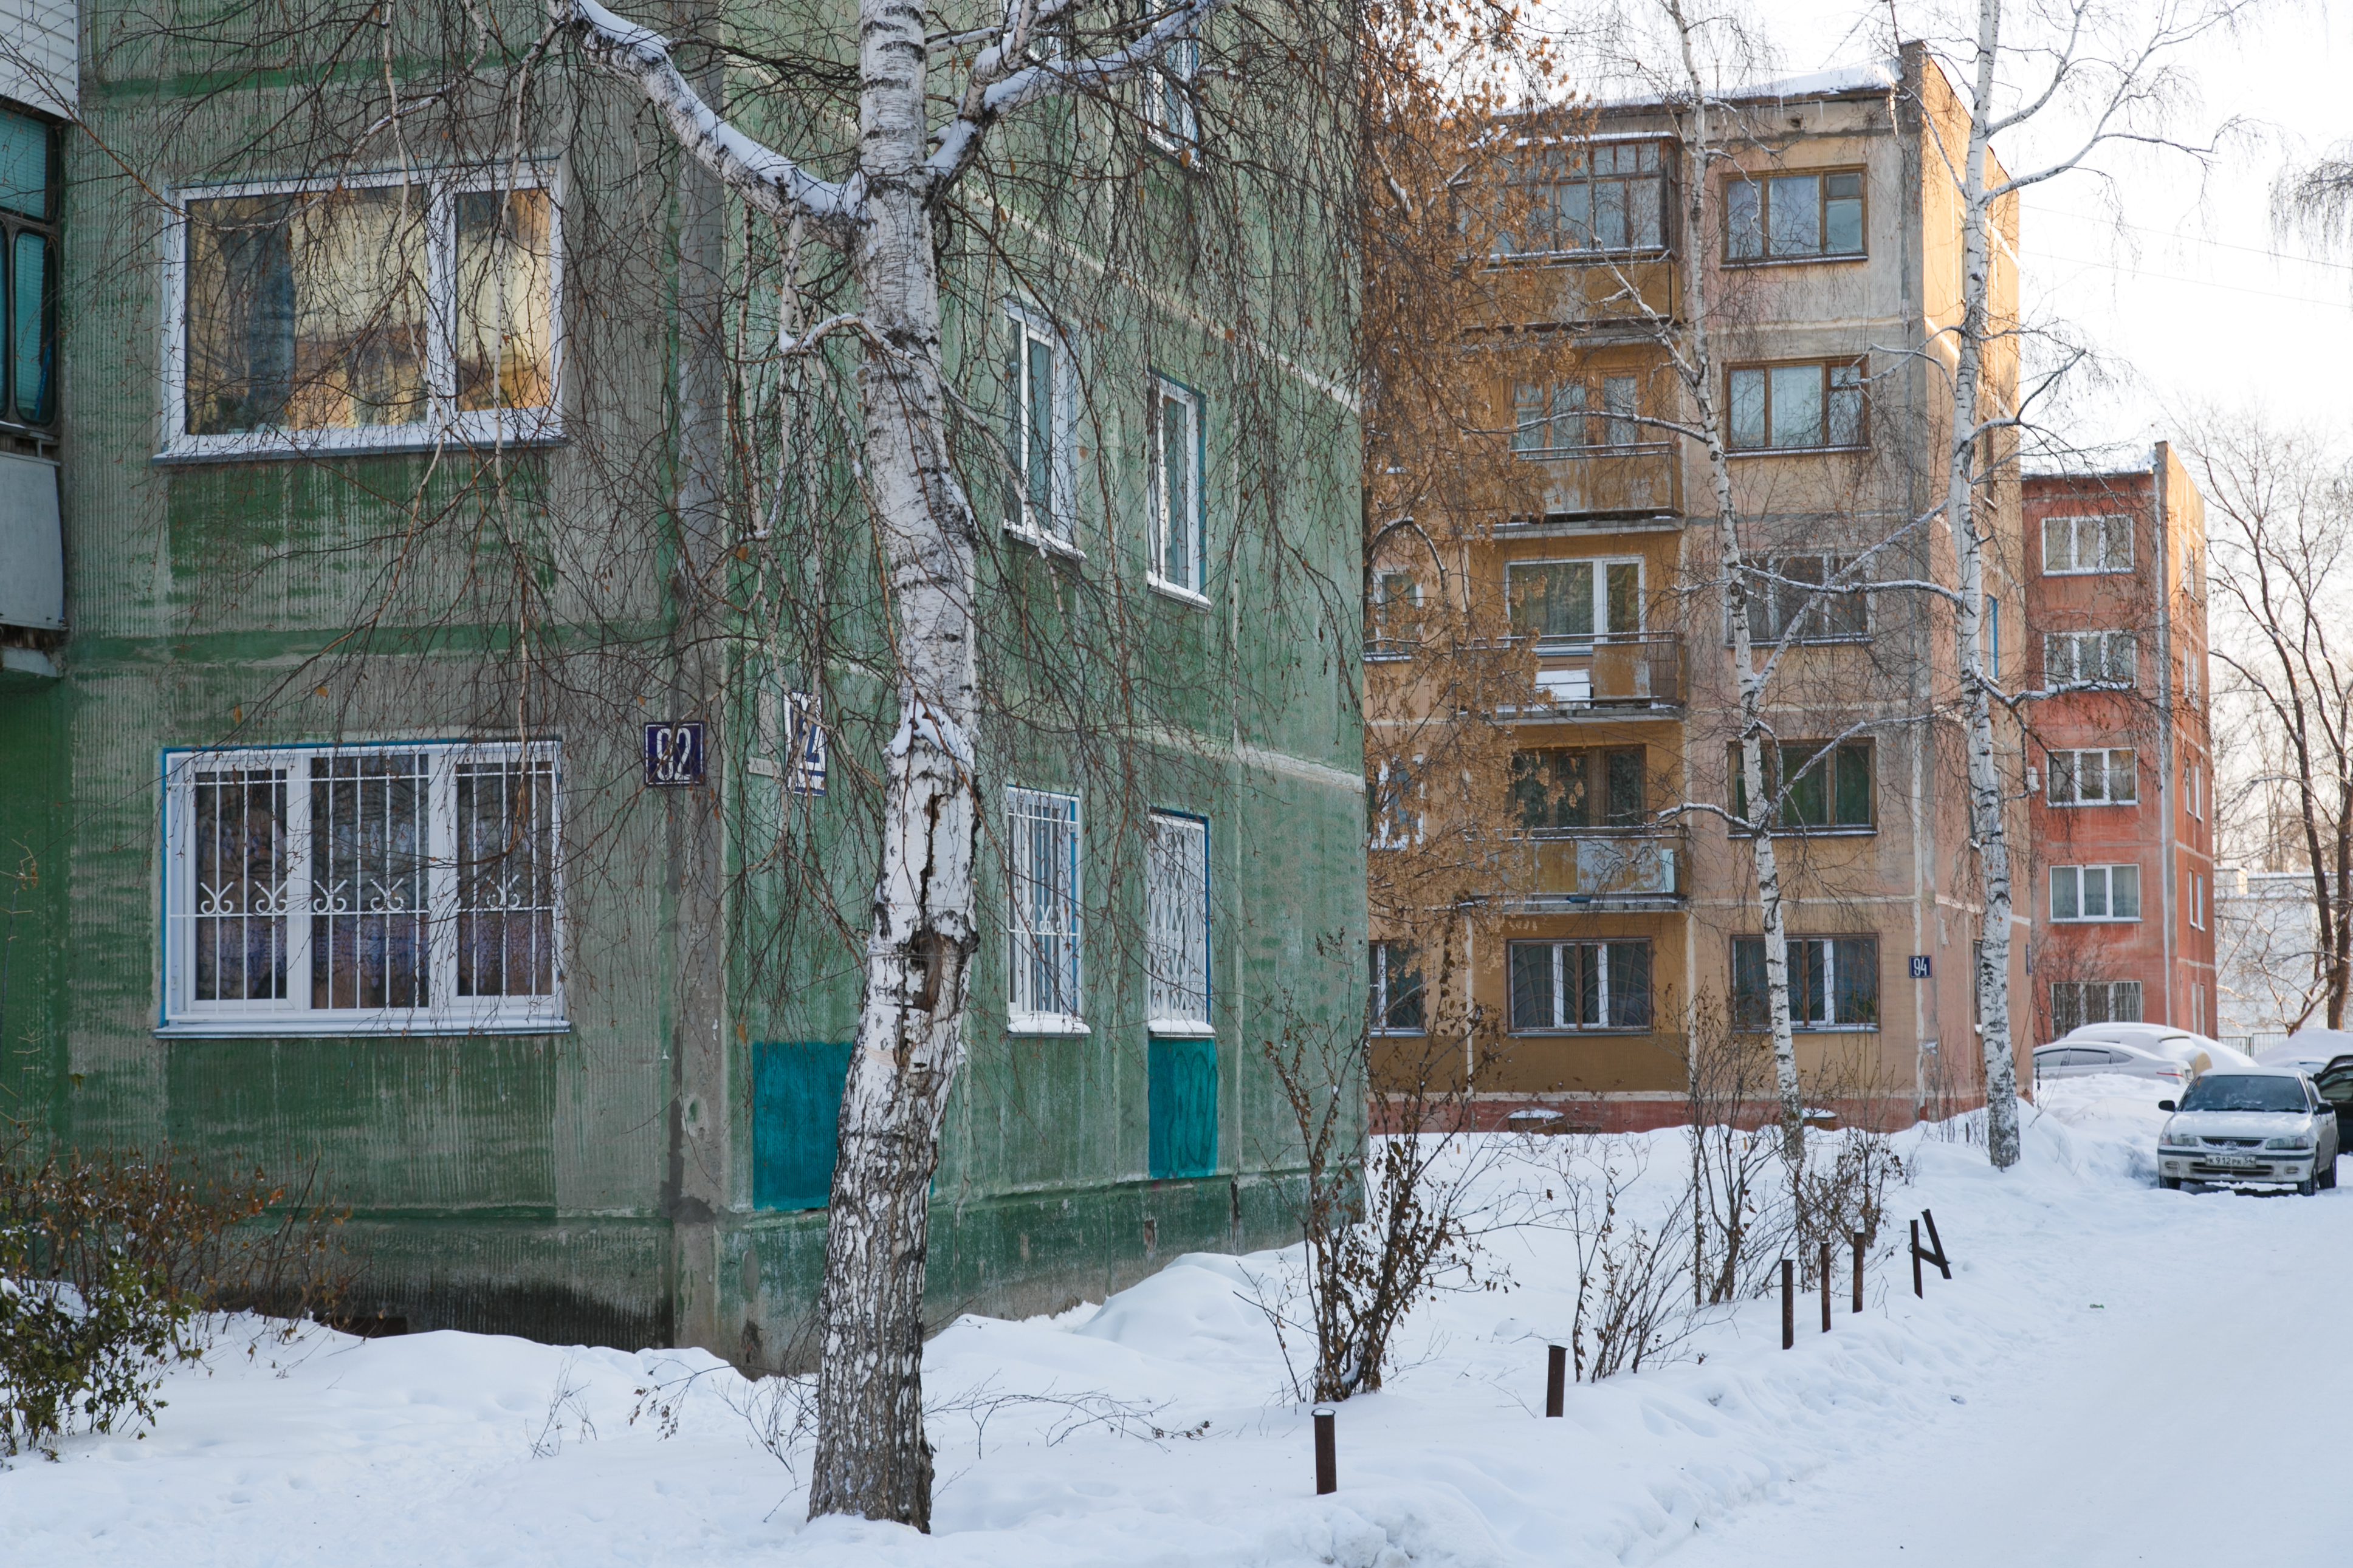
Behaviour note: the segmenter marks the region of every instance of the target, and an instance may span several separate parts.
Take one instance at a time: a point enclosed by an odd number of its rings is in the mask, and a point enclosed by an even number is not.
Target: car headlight
[[[2314,1148],[2313,1139],[2306,1134],[2267,1138],[2263,1146],[2268,1150],[2306,1151]]]
[[[2178,1133],[2168,1131],[2160,1135],[2160,1146],[2167,1149],[2195,1150],[2200,1145],[2200,1139],[2194,1134]]]

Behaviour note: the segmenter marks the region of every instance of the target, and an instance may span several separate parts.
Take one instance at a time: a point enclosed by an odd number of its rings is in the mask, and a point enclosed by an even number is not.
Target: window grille
[[[1789,937],[1786,940],[1791,1025],[1797,1029],[1820,1030],[1878,1027],[1879,984],[1876,937]],[[1760,936],[1733,938],[1734,1026],[1747,1031],[1769,1027],[1769,1005],[1765,966],[1765,938]]]
[[[1016,1029],[1043,1024],[1062,1027],[1077,1023],[1081,1017],[1082,941],[1080,843],[1080,804],[1076,796],[1018,788],[1008,788],[1008,1008]]]
[[[1644,941],[1599,942],[1515,942],[1509,944],[1510,1016],[1514,1033],[1567,1030],[1648,1028],[1651,1022],[1651,942]]]
[[[1154,812],[1151,816],[1146,873],[1150,1029],[1163,1034],[1208,1032],[1209,1026],[1209,920],[1207,824],[1197,818]]]
[[[2085,1025],[2121,1022],[2140,1022],[2142,1017],[2142,987],[2140,982],[2061,981],[2051,984],[2052,1029],[2055,1035],[2063,1035]]]
[[[166,757],[165,1032],[286,1034],[530,1032],[563,1028],[557,754],[553,742],[173,752]]]
[[[1425,987],[1418,948],[1409,942],[1377,942],[1369,945],[1370,1019],[1375,1033],[1419,1035],[1426,1027]]]

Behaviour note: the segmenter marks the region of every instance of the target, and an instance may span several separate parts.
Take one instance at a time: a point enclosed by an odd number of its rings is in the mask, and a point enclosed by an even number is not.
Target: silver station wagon
[[[2320,1096],[2309,1079],[2296,1068],[2258,1068],[2209,1071],[2189,1087],[2179,1102],[2161,1100],[2158,1108],[2173,1113],[2158,1137],[2159,1185],[2171,1190],[2192,1184],[2290,1184],[2305,1195],[2335,1184],[2339,1131],[2334,1107]]]

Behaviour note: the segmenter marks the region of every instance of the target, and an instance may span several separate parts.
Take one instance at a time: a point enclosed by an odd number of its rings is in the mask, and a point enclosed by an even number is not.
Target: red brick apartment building
[[[2036,704],[2029,721],[2032,897],[2029,952],[2034,1039],[2050,1040],[2083,1023],[2142,1020],[2211,1034],[2217,1029],[2203,500],[2168,444],[2158,443],[2145,469],[2028,477],[2023,485],[2025,628],[2024,669],[2002,672],[2012,689],[2114,681],[2117,689],[2077,692]]]

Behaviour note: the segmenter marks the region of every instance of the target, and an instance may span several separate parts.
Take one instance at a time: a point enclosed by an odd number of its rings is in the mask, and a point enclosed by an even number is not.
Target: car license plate
[[[2234,1170],[2254,1170],[2263,1168],[2263,1162],[2251,1156],[2232,1155],[2228,1156],[2211,1156],[2209,1163],[2220,1168]]]

